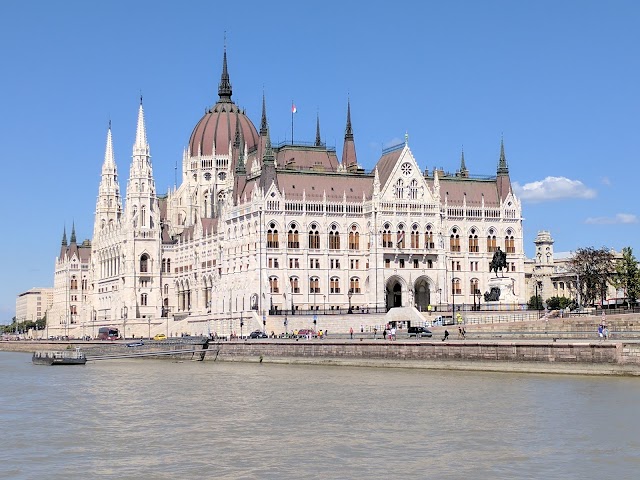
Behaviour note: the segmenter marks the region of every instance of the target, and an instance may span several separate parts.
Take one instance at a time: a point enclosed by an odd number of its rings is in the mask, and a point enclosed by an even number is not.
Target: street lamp
[[[148,317],[148,339],[151,340],[150,331],[150,327],[151,317]]]
[[[352,309],[351,302],[353,294],[353,290],[351,287],[348,292],[348,296],[349,304],[348,313],[350,314],[352,313]]]
[[[452,296],[452,314],[455,315],[455,287],[454,278],[452,278],[452,290],[451,288]]]
[[[241,334],[240,338],[244,337],[243,336],[242,332],[244,324],[242,310],[240,313],[240,328]]]
[[[128,314],[128,308],[129,307],[126,306],[122,307],[121,312],[123,320],[123,337],[126,341],[126,322]]]
[[[286,314],[284,320],[285,333],[288,337],[288,320]]]

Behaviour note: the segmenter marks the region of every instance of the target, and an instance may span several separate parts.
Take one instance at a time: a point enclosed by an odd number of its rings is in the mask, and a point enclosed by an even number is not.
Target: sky
[[[63,231],[75,225],[78,241],[90,238],[109,121],[122,192],[125,188],[135,135],[137,109],[142,94],[157,191],[163,194],[176,183],[176,171],[192,130],[207,108],[215,104],[225,42],[234,100],[259,127],[263,92],[273,143],[291,139],[291,103],[296,105],[294,140],[314,141],[317,115],[324,142],[341,150],[349,101],[359,164],[370,171],[384,148],[408,139],[409,147],[421,168],[441,167],[452,173],[459,168],[462,149],[470,175],[495,175],[503,137],[512,186],[523,205],[525,255],[532,258],[537,231],[549,230],[557,253],[587,247],[620,249],[629,245],[638,256],[639,213],[636,192],[639,169],[640,3],[636,1],[545,0],[531,1],[470,0],[271,2],[195,1],[170,2],[113,0],[109,2],[4,0],[0,9],[1,74],[0,79],[0,180],[3,233],[0,237],[3,273],[0,277],[0,323],[11,323],[17,295],[33,287],[51,287]]]

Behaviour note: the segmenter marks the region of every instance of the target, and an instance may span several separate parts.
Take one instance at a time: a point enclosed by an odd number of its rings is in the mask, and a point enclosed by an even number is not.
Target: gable
[[[381,177],[381,200],[390,202],[405,201],[418,201],[422,203],[431,203],[435,201],[433,194],[428,187],[420,169],[408,146],[406,144],[395,160],[395,164],[386,166],[388,170],[388,175],[386,175],[386,181]]]

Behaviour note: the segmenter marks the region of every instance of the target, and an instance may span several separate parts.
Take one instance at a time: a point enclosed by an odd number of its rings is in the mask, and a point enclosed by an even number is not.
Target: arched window
[[[413,179],[410,183],[409,190],[409,198],[415,201],[418,197],[418,184],[417,180]]]
[[[319,281],[319,277],[311,277],[309,282],[310,288],[309,293],[320,293]]]
[[[511,231],[510,231],[506,233],[508,234],[505,238],[505,249],[506,253],[515,253],[515,241],[513,235]]]
[[[460,237],[457,231],[458,230],[454,228],[452,233],[450,236],[450,251],[455,252],[460,252]]]
[[[269,279],[270,289],[270,293],[279,293],[278,278],[276,277],[270,277]]]
[[[296,224],[292,224],[291,227],[288,232],[287,247],[296,249],[300,248],[299,241],[299,235]]]
[[[171,260],[169,259],[167,259],[167,272],[170,273],[171,271]]]
[[[425,236],[425,248],[431,249],[435,248],[435,246],[433,238],[433,232],[430,224],[426,227]]]
[[[164,295],[168,295],[169,291],[169,286],[170,285],[166,284],[164,286]]]
[[[415,224],[412,227],[410,243],[411,241],[411,248],[414,249],[419,249],[420,247],[420,234],[418,230],[418,226],[419,225]]]
[[[148,263],[149,257],[147,254],[143,254],[140,258],[140,272],[143,273],[147,273],[148,271]]]
[[[337,277],[331,277],[330,280],[330,293],[340,293],[340,289],[339,278]]]
[[[478,237],[477,233],[475,229],[472,229],[470,234],[469,237],[469,244],[468,248],[469,252],[474,253],[478,253],[479,251],[479,244]]]
[[[386,223],[384,226],[383,235],[383,248],[392,247],[393,247],[393,243],[391,237],[390,224]]]
[[[480,294],[479,283],[478,279],[476,278],[474,278],[470,280],[470,293],[472,294],[476,294],[476,295]]]
[[[359,232],[357,231],[357,227],[355,224],[351,226],[351,232],[349,232],[349,249],[352,250],[359,250]]]
[[[338,230],[337,232],[337,227],[336,225],[332,225],[331,229],[333,230],[329,232],[329,249],[334,250],[339,250],[340,248],[340,238]]]
[[[146,206],[143,205],[141,208],[141,225],[142,227],[146,226]]]
[[[406,248],[405,247],[405,234],[404,225],[400,224],[398,227],[397,235],[396,240],[396,247],[402,249]]]
[[[308,244],[309,242],[309,249],[319,249],[320,247],[320,235],[318,231],[318,228],[316,224],[312,224],[309,233]]]
[[[350,280],[350,291],[353,293],[361,293],[360,286],[360,282],[358,277],[351,277]]]
[[[497,249],[497,244],[495,232],[493,229],[490,229],[487,238],[487,252],[495,252]]]
[[[397,199],[403,199],[404,197],[404,183],[402,179],[398,179],[395,186],[395,195]]]
[[[147,298],[148,298],[146,293],[142,293],[141,295],[140,302],[141,306],[146,306],[147,304]]]
[[[460,279],[456,278],[455,277],[452,281],[452,285],[453,293],[456,295],[461,295],[462,293],[460,281]]]
[[[278,231],[277,231],[275,223],[271,223],[269,227],[270,227],[267,231],[267,248],[279,248]]]
[[[294,293],[300,293],[299,282],[299,281],[298,277],[290,277],[290,284],[291,292]]]

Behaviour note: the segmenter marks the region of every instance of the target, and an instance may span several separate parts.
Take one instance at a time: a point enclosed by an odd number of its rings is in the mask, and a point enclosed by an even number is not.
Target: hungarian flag
[[[295,104],[292,103],[292,113],[296,113],[297,112],[297,108],[296,108]]]

